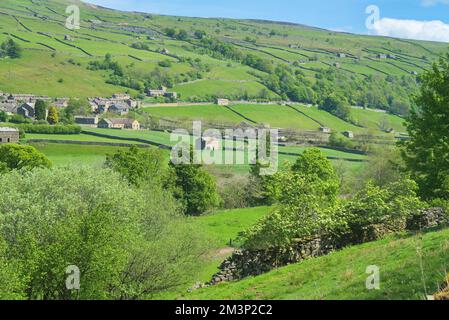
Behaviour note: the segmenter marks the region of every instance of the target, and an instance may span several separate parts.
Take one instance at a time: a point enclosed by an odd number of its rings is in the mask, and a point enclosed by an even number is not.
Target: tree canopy
[[[413,177],[419,186],[421,196],[428,199],[441,197],[439,198],[449,199],[449,102],[449,53],[434,64],[431,70],[424,73],[421,78],[422,85],[419,93],[415,98],[416,107],[411,112],[410,116],[406,122],[407,130],[410,136],[410,140],[404,143],[405,147],[403,154],[405,162]]]

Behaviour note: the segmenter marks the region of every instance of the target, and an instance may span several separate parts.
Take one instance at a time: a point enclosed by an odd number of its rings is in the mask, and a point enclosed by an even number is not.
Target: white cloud
[[[446,24],[439,20],[429,21],[403,20],[388,18],[382,18],[374,23],[372,32],[377,35],[409,39],[423,40],[445,42],[449,42],[449,24]],[[425,0],[428,1],[436,1],[434,0]],[[449,2],[449,0],[442,0]]]

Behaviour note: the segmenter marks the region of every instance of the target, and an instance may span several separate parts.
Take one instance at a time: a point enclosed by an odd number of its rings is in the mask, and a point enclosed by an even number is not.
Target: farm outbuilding
[[[0,127],[0,144],[9,143],[18,143],[19,141],[19,130],[14,128],[6,127]]]

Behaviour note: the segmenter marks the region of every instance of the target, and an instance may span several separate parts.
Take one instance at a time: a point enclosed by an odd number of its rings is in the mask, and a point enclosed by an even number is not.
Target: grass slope
[[[405,235],[392,237],[379,241],[348,248],[323,257],[312,259],[282,268],[260,276],[246,279],[238,282],[224,284],[183,295],[182,299],[339,299],[355,299],[359,300],[372,299],[424,299],[427,295],[434,294],[447,273],[449,265],[449,230],[445,230],[416,235]],[[380,290],[366,290],[365,283],[367,278],[366,267],[376,264],[380,269]]]
[[[0,90],[23,93],[47,94],[53,96],[72,96],[85,97],[95,95],[107,95],[115,92],[134,91],[105,83],[105,72],[89,71],[86,67],[88,62],[99,59],[108,52],[124,66],[128,74],[148,73],[162,60],[172,60],[172,68],[163,68],[164,72],[173,75],[182,75],[195,70],[187,61],[158,53],[161,48],[167,48],[171,54],[184,58],[199,59],[209,67],[200,81],[180,83],[174,87],[184,99],[191,97],[205,97],[246,93],[251,96],[259,94],[264,87],[254,75],[261,72],[235,62],[225,61],[200,53],[198,44],[166,37],[163,33],[165,28],[185,29],[191,36],[197,30],[201,30],[231,44],[245,53],[250,53],[283,64],[300,62],[299,67],[313,81],[315,74],[314,68],[327,69],[338,61],[342,69],[361,79],[368,75],[410,75],[411,71],[420,71],[430,66],[430,62],[447,49],[445,44],[433,42],[414,41],[340,33],[300,25],[254,20],[239,20],[216,18],[209,19],[167,16],[112,10],[75,0],[2,0],[0,4],[0,41],[13,36],[25,49],[24,58],[19,61],[0,60]],[[81,29],[72,31],[65,28],[67,6],[74,3],[81,8]],[[396,54],[397,59],[380,60],[375,57],[380,53]],[[139,50],[130,47],[134,42],[142,42],[148,45],[149,50]],[[337,58],[336,52],[347,53],[347,58]],[[248,42],[248,37],[257,40],[255,44]],[[75,60],[76,64],[66,64],[69,59]],[[70,35],[73,39],[65,40],[64,35]],[[267,91],[272,96],[276,96],[273,92]]]

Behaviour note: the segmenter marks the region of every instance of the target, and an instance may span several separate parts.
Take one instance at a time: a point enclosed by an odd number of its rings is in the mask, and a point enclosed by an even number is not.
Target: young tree
[[[105,164],[105,166],[117,172],[131,184],[138,186],[145,184],[160,185],[166,177],[166,165],[164,156],[160,149],[153,148],[143,149],[134,146],[126,151],[120,150],[112,155],[108,155]]]
[[[437,198],[449,199],[449,159],[448,155],[449,137],[449,89],[449,54],[441,58],[438,63],[434,63],[432,69],[424,73],[421,78],[421,87],[420,92],[415,98],[415,103],[417,107],[412,112],[406,123],[407,130],[410,136],[410,140],[404,143],[405,147],[403,154],[404,159],[413,179],[418,183],[420,191],[420,195],[426,199]]]
[[[19,44],[14,41],[13,39],[9,38],[1,44],[0,49],[0,55],[5,56],[7,56],[13,59],[20,58],[22,55],[22,49]]]
[[[55,106],[51,106],[49,109],[47,120],[50,124],[54,125],[59,123],[59,116],[58,111]]]
[[[171,173],[172,176],[167,183],[168,187],[172,189],[176,198],[182,201],[187,215],[200,215],[218,206],[220,202],[220,197],[218,193],[216,181],[214,177],[203,169],[202,165],[192,164],[176,164],[170,163]],[[193,160],[193,149],[191,152],[191,160]]]
[[[42,100],[37,100],[35,106],[35,116],[36,120],[46,120],[47,112],[47,104]]]
[[[31,170],[37,168],[50,168],[52,165],[49,159],[43,154],[34,148],[34,147],[15,144],[7,144],[5,145],[0,145],[0,172],[4,171],[3,172],[16,169],[19,170]]]

